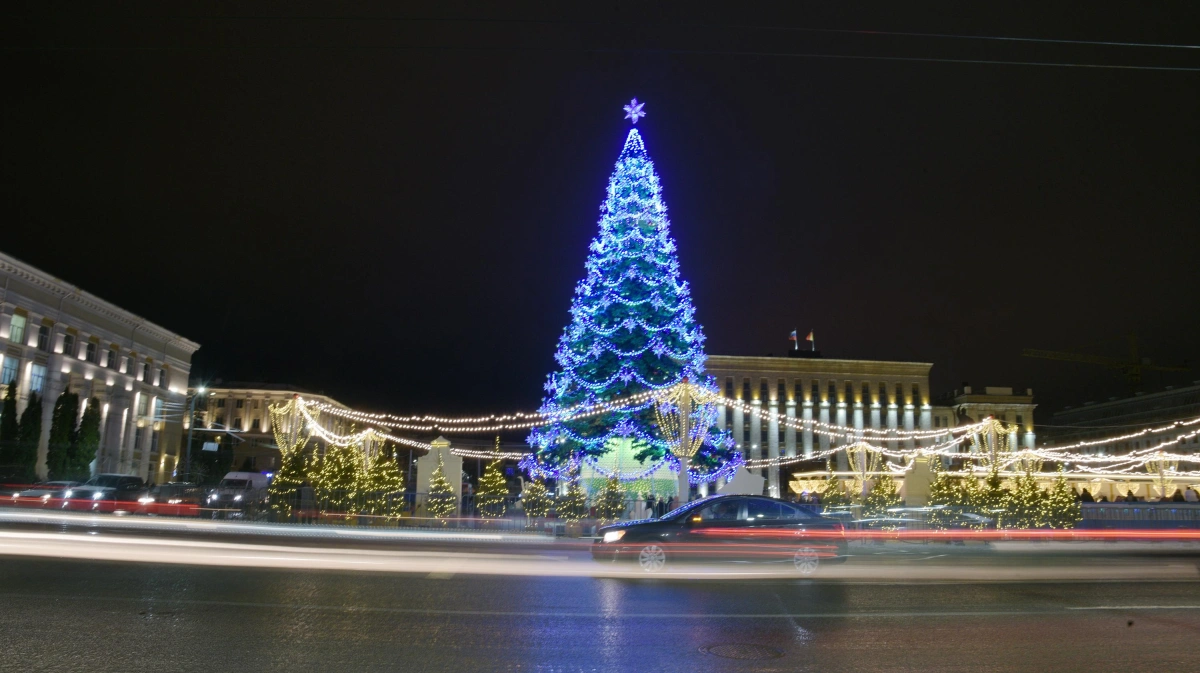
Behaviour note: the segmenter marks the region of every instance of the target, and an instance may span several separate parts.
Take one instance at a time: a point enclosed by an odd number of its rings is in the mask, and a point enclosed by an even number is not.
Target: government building
[[[200,345],[21,261],[0,253],[0,384],[15,383],[18,416],[26,409],[34,393],[42,399],[41,433],[37,448],[36,474],[44,480],[47,476],[46,459],[54,406],[63,391],[78,393],[80,400],[79,416],[93,397],[101,408],[101,440],[92,473],[118,472],[161,483],[169,480],[181,458],[183,417],[192,356]]]

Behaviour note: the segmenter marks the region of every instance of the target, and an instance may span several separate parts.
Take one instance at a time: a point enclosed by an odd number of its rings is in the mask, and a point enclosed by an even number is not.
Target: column
[[[1035,433],[1031,429],[1025,433],[1024,438],[1024,446],[1026,449],[1033,450],[1036,445],[1036,437]]]
[[[847,412],[847,403],[844,401],[839,401],[836,407],[836,424],[841,427],[848,427]],[[844,450],[837,452],[836,470],[841,471],[848,470],[847,456]],[[838,438],[837,445],[844,446],[849,442],[846,438]]]
[[[813,419],[813,403],[810,399],[803,402],[802,415],[802,420],[806,422],[805,427],[802,432],[802,449],[804,457],[811,457],[813,453],[813,432],[811,422]]]
[[[862,430],[864,426],[864,408],[862,402],[856,402],[853,406],[853,427],[858,431],[855,433],[856,439],[860,440],[863,438],[863,434]]]
[[[893,402],[888,404],[887,413],[887,428],[894,430],[898,428],[898,404]],[[898,445],[895,440],[890,440],[886,443],[890,451],[896,451]]]
[[[132,471],[132,461],[136,440],[138,408],[140,393],[134,392],[132,402],[124,426],[124,435],[117,469],[119,473],[127,474]]]
[[[744,412],[741,406],[736,406],[733,410],[733,432],[736,448],[742,453],[743,457],[748,455],[744,442],[745,433],[744,428]]]
[[[906,404],[904,410],[904,429],[907,431],[911,431],[915,430],[914,408],[914,404]],[[915,444],[914,440],[911,438],[905,439],[905,447],[910,450],[914,448]]]
[[[821,401],[820,405],[818,421],[823,424],[830,424],[830,401]],[[826,452],[830,447],[830,438],[827,432],[822,432],[819,436],[819,447],[821,452]]]
[[[796,414],[796,402],[793,398],[786,403],[785,413],[788,423],[784,430],[784,453],[788,458],[797,456],[797,436],[795,424]]]
[[[777,460],[780,454],[779,438],[778,399],[771,399],[768,404],[771,415],[768,422],[768,459]],[[768,468],[768,492],[773,497],[780,497],[779,467],[776,463]]]
[[[144,480],[149,480],[152,439],[156,417],[155,410],[157,396],[149,396],[147,408],[149,417],[146,421],[145,426],[140,429],[142,433],[141,451],[137,475]],[[162,456],[161,435],[160,437],[159,455]],[[157,464],[153,467],[157,471]],[[234,470],[239,466],[232,466]]]
[[[920,417],[920,430],[932,430],[932,410],[930,404],[923,404],[921,408]],[[921,446],[929,446],[936,442],[934,438],[921,440]]]
[[[870,406],[870,427],[874,429],[879,429],[882,427],[881,422],[881,406],[879,402],[873,402]]]
[[[727,420],[726,416],[727,412],[726,405],[720,403],[717,407],[717,429],[724,431],[727,427]],[[698,486],[700,497],[706,497],[709,492],[709,487],[708,482],[704,482]],[[718,479],[713,484],[713,488],[719,488],[723,483],[724,479]],[[722,387],[721,394],[724,395],[724,390]]]
[[[762,449],[761,444],[762,440],[761,421],[761,417],[757,412],[761,410],[762,402],[759,398],[751,401],[752,407],[750,421],[750,445],[749,447],[751,459],[761,459],[762,455]],[[761,468],[757,473],[762,474]]]

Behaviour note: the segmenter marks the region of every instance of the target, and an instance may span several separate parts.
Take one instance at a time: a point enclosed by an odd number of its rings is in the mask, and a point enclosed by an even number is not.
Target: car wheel
[[[796,552],[793,559],[795,568],[802,574],[809,575],[815,573],[820,564],[820,559],[816,550],[811,548],[802,548]]]
[[[639,552],[638,559],[639,565],[643,571],[650,573],[658,572],[666,565],[666,556],[665,551],[661,546],[654,544],[644,546]]]

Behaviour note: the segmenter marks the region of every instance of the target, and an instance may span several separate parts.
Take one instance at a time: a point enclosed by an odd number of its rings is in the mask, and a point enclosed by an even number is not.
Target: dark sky
[[[813,31],[823,29],[1200,45],[1200,4],[1131,4],[1119,13],[1024,8],[1016,15],[966,4],[730,3],[725,10],[625,0],[595,4],[587,15],[548,5],[420,3],[124,3],[117,9],[39,2],[0,23],[4,80],[0,248],[202,344],[193,370],[207,378],[294,383],[366,408],[404,412],[504,411],[537,407],[612,167],[628,128],[620,107],[635,96],[647,103],[640,127],[661,175],[681,261],[713,354],[780,355],[790,330],[814,328],[826,356],[933,361],[935,393],[960,384],[1032,386],[1045,410],[1125,392],[1119,374],[1084,365],[1023,359],[1024,346],[1124,355],[1127,333],[1137,331],[1144,354],[1161,363],[1199,362],[1200,72],[964,63],[974,60],[1200,68],[1200,50]],[[1148,377],[1149,388],[1200,379],[1196,371]]]

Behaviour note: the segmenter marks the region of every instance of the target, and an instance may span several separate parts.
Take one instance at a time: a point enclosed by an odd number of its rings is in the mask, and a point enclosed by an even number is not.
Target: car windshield
[[[250,482],[245,479],[225,479],[220,482],[220,488],[246,488]]]
[[[668,521],[673,520],[685,515],[699,507],[712,501],[719,496],[712,496],[705,498],[690,502],[669,512],[661,517],[660,520]]]
[[[114,488],[119,484],[122,477],[121,475],[99,475],[86,482],[86,485],[90,486],[94,486]]]

